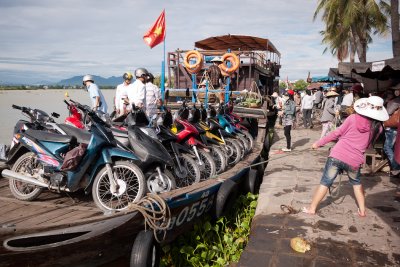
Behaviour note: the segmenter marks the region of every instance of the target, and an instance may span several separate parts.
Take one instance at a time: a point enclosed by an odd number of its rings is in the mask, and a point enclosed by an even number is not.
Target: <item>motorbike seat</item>
[[[25,131],[25,134],[36,139],[40,141],[52,142],[61,143],[69,143],[74,139],[72,136],[59,134],[55,133],[48,132],[37,130],[31,129],[29,129]]]
[[[120,130],[115,128],[111,128],[112,132],[115,137],[123,137],[128,138],[128,132],[123,130]]]
[[[73,126],[65,124],[57,124],[57,126],[61,128],[67,135],[74,136],[77,140],[78,143],[83,143],[88,144],[90,143],[91,135],[87,130],[77,128]]]

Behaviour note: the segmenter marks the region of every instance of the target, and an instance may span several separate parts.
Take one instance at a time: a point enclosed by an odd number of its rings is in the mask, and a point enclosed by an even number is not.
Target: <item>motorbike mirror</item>
[[[53,112],[52,111],[51,116],[52,116],[56,118],[59,118],[60,116],[60,114]]]

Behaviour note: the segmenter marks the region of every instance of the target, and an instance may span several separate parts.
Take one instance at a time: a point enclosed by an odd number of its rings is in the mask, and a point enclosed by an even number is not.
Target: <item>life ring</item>
[[[185,67],[188,71],[189,73],[194,74],[200,71],[203,65],[203,56],[196,50],[193,50],[189,51],[185,54],[183,63]],[[193,59],[194,59],[197,61],[194,63],[189,62]]]
[[[214,214],[216,220],[220,217],[225,215],[233,206],[238,194],[238,186],[234,181],[230,180],[227,180],[222,183],[217,193],[214,208]]]
[[[155,266],[159,266],[160,256],[160,246],[155,240],[154,235],[152,231],[147,231],[143,230],[138,233],[135,239],[134,243],[132,247],[130,261],[130,267],[140,267]]]
[[[239,59],[237,55],[233,53],[225,53],[222,57],[223,62],[219,65],[220,69],[221,69],[221,73],[224,72],[230,75],[238,69],[240,64]],[[230,67],[227,66],[226,61],[230,62]]]
[[[257,194],[258,193],[260,188],[261,182],[258,175],[257,170],[253,169],[249,169],[249,170],[244,180],[244,189],[246,193],[249,192],[253,194]]]

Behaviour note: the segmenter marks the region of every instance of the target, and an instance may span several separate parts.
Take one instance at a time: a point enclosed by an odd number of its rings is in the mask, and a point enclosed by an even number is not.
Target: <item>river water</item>
[[[0,144],[5,144],[10,145],[14,126],[19,119],[25,119],[25,117],[20,110],[16,110],[12,108],[12,104],[33,108],[40,109],[48,113],[56,112],[61,116],[55,121],[61,124],[68,115],[68,111],[66,105],[63,101],[65,99],[65,95],[67,92],[70,98],[84,104],[90,105],[89,93],[82,89],[72,90],[55,90],[51,89],[49,90],[0,90]],[[112,90],[101,90],[105,98],[109,108],[108,112],[110,112],[113,106],[112,101],[116,90]]]

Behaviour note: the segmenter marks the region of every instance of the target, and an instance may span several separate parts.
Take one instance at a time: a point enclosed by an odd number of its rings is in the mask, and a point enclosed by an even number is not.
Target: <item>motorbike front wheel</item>
[[[111,191],[111,185],[106,166],[101,169],[96,176],[92,188],[92,195],[95,203],[103,212],[116,211],[126,210],[129,204],[137,202],[145,195],[146,189],[146,183],[144,175],[140,168],[136,165],[128,161],[116,161],[112,167],[112,170],[117,180],[117,190],[114,192]]]
[[[176,177],[176,184],[177,188],[182,188],[200,182],[201,174],[199,167],[196,163],[196,162],[190,155],[184,154],[182,154],[178,157],[181,165],[183,169],[180,173],[177,163],[175,163],[174,170]]]
[[[203,181],[206,180],[210,178],[216,174],[216,165],[213,158],[210,153],[207,152],[201,149],[199,149],[198,152],[200,158],[204,165],[204,167],[201,172],[201,179],[199,180]]]
[[[164,180],[164,182],[161,178],[157,171],[154,171],[147,179],[147,190],[151,193],[160,194],[158,193],[168,192],[176,188],[176,184],[175,179],[171,172],[170,173],[167,169],[162,173]]]
[[[21,181],[16,179],[10,179],[9,184],[10,190],[13,196],[17,199],[25,201],[31,201],[36,199],[42,192],[44,188],[27,183]],[[39,172],[43,167],[41,163],[37,159],[36,155],[32,152],[28,152],[19,157],[13,165],[12,170],[19,173],[24,174],[38,178],[39,176]]]
[[[229,165],[234,165],[238,163],[241,160],[242,156],[242,150],[237,140],[229,138],[228,137],[225,141],[226,144],[225,145],[227,150],[228,164]]]
[[[219,146],[213,145],[211,147],[211,154],[214,160],[216,167],[216,173],[219,174],[226,170],[227,164],[227,160],[226,155],[222,149]]]

